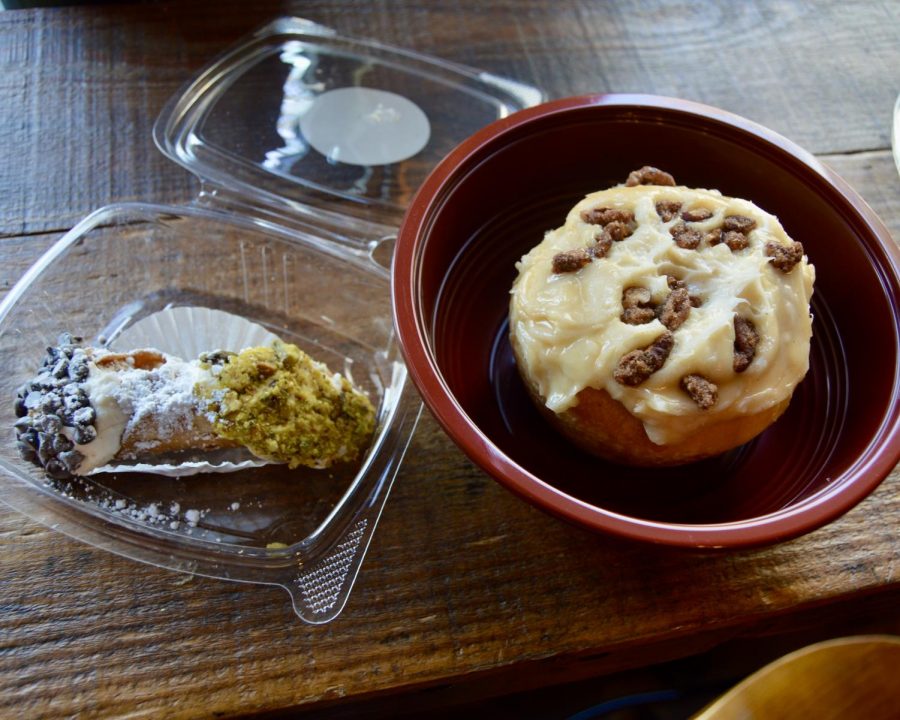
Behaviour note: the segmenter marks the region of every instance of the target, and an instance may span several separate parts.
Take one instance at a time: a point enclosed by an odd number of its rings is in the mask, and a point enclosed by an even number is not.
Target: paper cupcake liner
[[[146,348],[152,348],[183,359],[194,359],[204,352],[223,350],[235,352],[251,347],[268,345],[279,338],[260,325],[240,316],[216,309],[201,307],[169,307],[154,313],[123,329],[108,345],[110,350],[123,352]],[[226,473],[264,466],[272,463],[254,456],[244,448],[216,451],[214,460],[196,459],[174,462],[147,462],[107,465],[94,469],[89,475],[104,473],[141,472],[171,477],[180,477],[203,473]]]

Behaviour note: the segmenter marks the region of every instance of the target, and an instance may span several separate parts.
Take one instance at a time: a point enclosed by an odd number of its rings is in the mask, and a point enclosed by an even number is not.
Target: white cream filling
[[[777,219],[748,201],[723,197],[719,192],[678,187],[621,186],[589,195],[569,212],[565,225],[546,234],[543,241],[518,262],[519,275],[511,290],[510,329],[518,346],[523,373],[535,383],[548,408],[559,414],[576,404],[578,392],[588,387],[604,389],[641,420],[650,439],[657,444],[677,443],[709,424],[766,410],[789,397],[808,369],[812,325],[809,306],[816,271],[805,258],[787,274],[773,267],[763,249],[769,240],[785,244],[792,242]],[[646,347],[666,330],[658,319],[638,326],[621,322],[623,289],[633,285],[650,288],[654,303],[663,302],[669,291],[666,274],[684,281],[690,293],[702,298],[702,307],[692,308],[686,322],[674,331],[675,344],[663,367],[635,388],[615,382],[612,373],[622,356],[634,349]],[[749,248],[732,252],[724,243],[692,250],[679,248],[668,231],[681,217],[663,223],[656,212],[657,201],[680,201],[684,209],[706,207],[714,213],[709,220],[688,224],[703,233],[721,226],[725,215],[745,215],[755,220],[758,226],[748,234]],[[639,228],[629,237],[613,244],[606,258],[595,259],[577,272],[556,274],[551,270],[554,254],[591,245],[600,227],[583,222],[580,212],[599,206],[633,211]],[[743,374],[733,372],[735,314],[751,319],[761,337],[753,361]],[[686,374],[700,374],[718,385],[718,401],[712,408],[702,411],[678,385]]]
[[[124,438],[143,424],[152,424],[156,438],[164,439],[177,433],[190,431],[193,421],[200,411],[195,387],[198,383],[211,382],[212,378],[209,371],[201,367],[198,360],[186,361],[164,354],[166,362],[154,370],[97,366],[96,361],[109,354],[106,350],[92,350],[89,365],[89,375],[82,385],[96,414],[94,426],[98,435],[92,442],[82,445],[76,443],[75,449],[85,457],[78,467],[79,474],[86,474],[111,462],[120,451]],[[63,429],[69,438],[73,437],[72,427]]]

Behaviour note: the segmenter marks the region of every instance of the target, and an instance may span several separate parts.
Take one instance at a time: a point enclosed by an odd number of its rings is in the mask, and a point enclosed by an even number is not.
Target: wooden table
[[[766,549],[723,554],[692,554],[612,540],[560,523],[515,498],[469,462],[425,413],[346,611],[332,625],[313,627],[297,621],[283,592],[181,575],[138,564],[69,540],[0,505],[0,717],[111,716],[220,717],[287,709],[375,715],[435,707],[613,673],[613,690],[631,686],[624,671],[679,658],[718,658],[727,664],[751,649],[770,654],[810,639],[869,629],[898,630],[900,475],[896,470],[871,497],[841,519],[805,537]],[[773,128],[812,151],[846,178],[900,238],[900,185],[889,150],[891,109],[900,85],[900,12],[893,4],[854,2],[708,2],[533,0],[363,3],[341,0],[291,3],[220,1],[209,7],[195,2],[0,12],[0,285],[4,292],[62,232],[96,207],[116,201],[186,202],[196,193],[195,180],[153,148],[150,128],[163,103],[212,56],[272,17],[292,11],[351,35],[371,37],[537,84],[554,97],[595,91],[652,92],[714,104]]]

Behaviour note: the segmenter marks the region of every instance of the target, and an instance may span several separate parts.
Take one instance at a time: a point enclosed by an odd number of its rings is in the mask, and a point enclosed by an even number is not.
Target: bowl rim
[[[626,538],[688,548],[735,548],[757,546],[788,540],[818,528],[850,510],[872,492],[900,461],[900,367],[895,368],[888,408],[876,432],[850,468],[824,488],[797,505],[741,521],[696,525],[649,520],[613,512],[583,501],[552,486],[514,462],[483,433],[456,400],[436,364],[428,339],[430,319],[420,316],[420,271],[417,262],[430,226],[430,215],[469,167],[513,131],[538,121],[573,111],[604,107],[616,110],[656,110],[683,114],[723,125],[779,153],[814,176],[843,198],[884,252],[895,288],[900,286],[900,251],[883,222],[847,182],[807,151],[776,132],[730,112],[688,100],[645,94],[589,94],[553,100],[521,111],[486,126],[458,145],[432,170],[411,201],[398,232],[391,273],[394,323],[410,375],[427,405],[446,433],[474,462],[506,488],[540,508],[582,526]],[[891,302],[895,318],[900,316],[900,296],[895,292]]]

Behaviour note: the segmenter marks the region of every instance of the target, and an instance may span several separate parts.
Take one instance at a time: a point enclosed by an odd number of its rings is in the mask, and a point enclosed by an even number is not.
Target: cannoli
[[[123,463],[152,463],[182,453],[204,454],[214,450],[243,447],[267,462],[322,468],[356,458],[372,435],[376,413],[368,398],[339,373],[333,373],[295,346],[277,340],[267,347],[248,348],[238,353],[215,350],[188,361],[150,348],[117,353],[103,348],[82,347],[80,339],[64,333],[55,346],[48,349],[39,373],[19,390],[15,404],[17,444],[21,457],[42,467],[53,478],[84,475]]]

